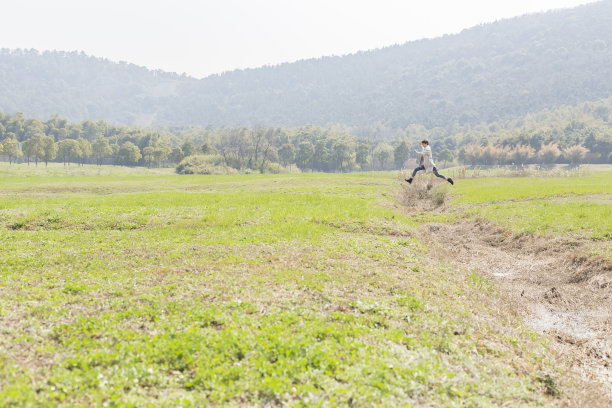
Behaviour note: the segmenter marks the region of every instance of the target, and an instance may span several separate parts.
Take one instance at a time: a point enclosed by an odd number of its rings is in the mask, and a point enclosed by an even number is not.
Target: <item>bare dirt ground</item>
[[[552,344],[572,369],[578,372],[584,381],[596,385],[596,389],[609,395],[597,397],[598,403],[590,406],[612,406],[612,383],[612,262],[602,258],[588,257],[584,255],[588,240],[560,236],[536,237],[525,235],[515,235],[500,227],[486,221],[463,221],[452,225],[432,223],[423,226],[423,232],[436,256],[457,267],[472,271],[476,270],[499,282],[502,297],[509,307],[516,308],[530,327],[550,337]]]

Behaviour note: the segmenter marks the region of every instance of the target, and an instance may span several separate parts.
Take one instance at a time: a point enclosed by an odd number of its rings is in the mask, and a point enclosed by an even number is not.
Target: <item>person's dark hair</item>
[[[427,139],[424,139],[420,142],[423,144],[424,144],[428,145],[429,143]]]

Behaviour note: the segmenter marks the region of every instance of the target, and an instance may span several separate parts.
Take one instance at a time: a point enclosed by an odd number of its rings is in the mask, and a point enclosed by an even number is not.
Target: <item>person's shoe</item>
[[[411,184],[413,180],[412,176],[411,178],[407,179],[404,180],[409,183],[410,184]]]
[[[454,182],[452,178],[447,178],[447,181],[452,185],[454,185]]]

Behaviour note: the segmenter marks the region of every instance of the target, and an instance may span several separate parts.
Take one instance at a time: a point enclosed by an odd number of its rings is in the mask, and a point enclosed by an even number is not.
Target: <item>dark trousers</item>
[[[417,172],[420,171],[425,171],[425,166],[422,164],[420,165],[414,169],[411,177],[414,178]],[[438,173],[437,168],[435,167],[433,167],[433,171],[434,175],[440,178],[442,178],[446,180],[446,177]]]

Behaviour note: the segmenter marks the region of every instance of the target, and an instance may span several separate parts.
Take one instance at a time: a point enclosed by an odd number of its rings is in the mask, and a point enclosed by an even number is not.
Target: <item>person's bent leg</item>
[[[420,165],[414,169],[412,174],[411,178],[414,178],[416,175],[418,171],[426,170],[424,165]]]
[[[446,180],[446,177],[438,173],[437,168],[435,167],[433,167],[433,172],[436,177],[442,178]]]
[[[454,182],[452,178],[448,177],[448,178],[438,173],[436,166],[435,168],[434,166],[433,171],[434,173],[437,177],[442,178],[449,182],[452,185],[454,185]]]
[[[410,184],[412,183],[413,179],[418,171],[424,170],[425,169],[424,165],[420,165],[414,169],[411,178],[404,180]]]

